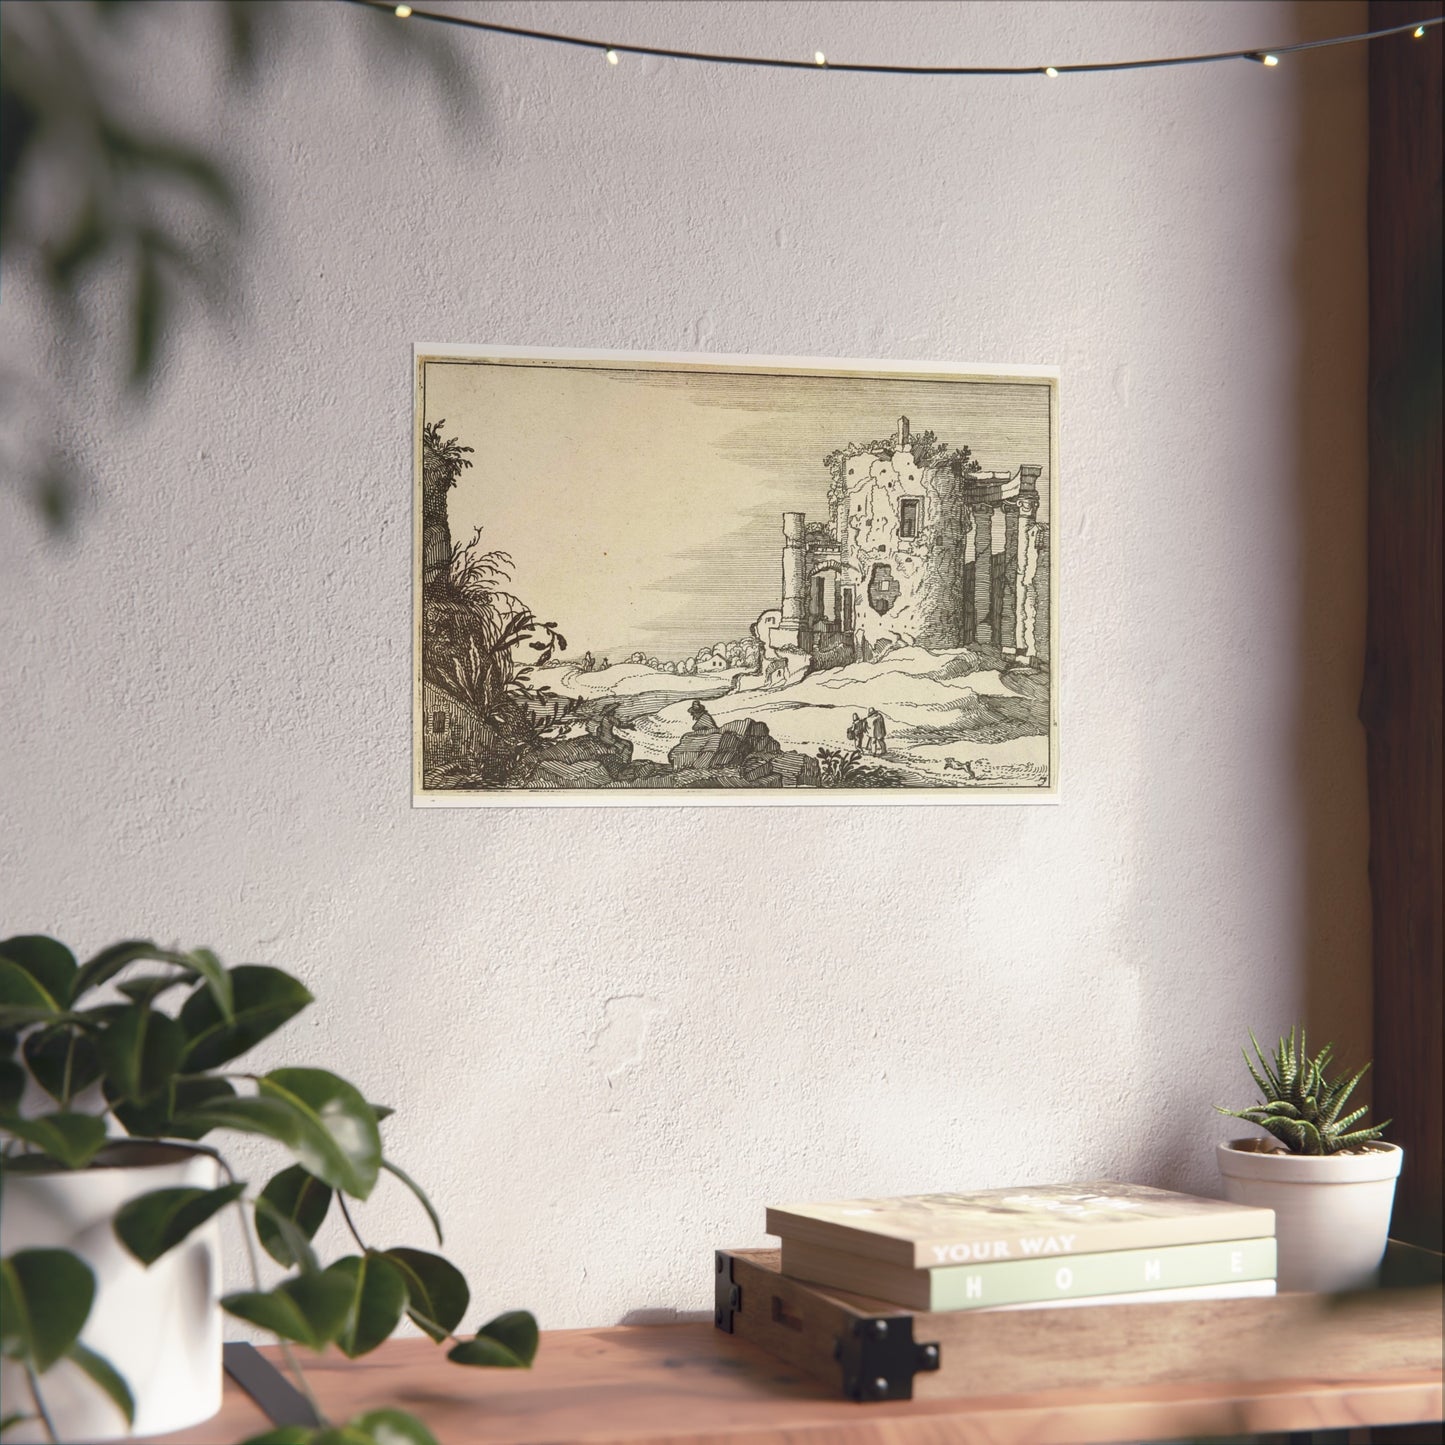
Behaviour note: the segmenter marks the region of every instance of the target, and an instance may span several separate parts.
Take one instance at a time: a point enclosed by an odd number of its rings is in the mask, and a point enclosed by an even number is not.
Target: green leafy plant
[[[1390,1120],[1371,1128],[1350,1129],[1368,1113],[1368,1105],[1344,1114],[1344,1105],[1369,1068],[1368,1062],[1348,1079],[1329,1080],[1325,1071],[1333,1055],[1333,1044],[1327,1044],[1312,1060],[1308,1054],[1303,1025],[1280,1039],[1272,1061],[1266,1059],[1251,1031],[1250,1038],[1260,1066],[1258,1070],[1243,1050],[1247,1066],[1262,1095],[1261,1101],[1240,1111],[1216,1106],[1220,1113],[1246,1120],[1262,1127],[1283,1144],[1288,1152],[1300,1155],[1328,1155],[1352,1149],[1381,1137]]]
[[[259,1075],[237,1069],[236,1059],[308,1007],[313,996],[297,979],[272,966],[225,966],[210,949],[171,950],[147,941],[118,942],[81,965],[68,947],[49,937],[30,935],[0,940],[0,1178],[35,1169],[82,1169],[124,1139],[186,1141],[216,1158],[227,1181],[217,1189],[165,1188],[134,1198],[117,1212],[112,1227],[126,1250],[148,1267],[225,1207],[238,1208],[247,1235],[254,1287],[222,1298],[228,1313],[276,1335],[304,1393],[310,1394],[289,1343],[319,1351],[333,1345],[353,1359],[379,1346],[406,1316],[460,1365],[527,1367],[538,1348],[537,1322],[525,1310],[503,1313],[463,1338],[455,1333],[471,1305],[463,1275],[442,1255],[406,1246],[372,1247],[359,1233],[346,1200],[366,1200],[385,1173],[414,1193],[442,1245],[441,1222],[424,1192],[384,1152],[379,1124],[392,1110],[369,1103],[352,1084],[323,1068],[286,1066]],[[21,1249],[0,1261],[0,1354],[23,1365],[33,1409],[53,1437],[42,1378],[62,1358],[76,1365],[133,1421],[130,1387],[110,1363],[79,1342],[97,1290],[89,1264],[65,1249]],[[337,1439],[429,1445],[433,1438],[418,1419],[396,1410],[374,1411],[336,1430],[317,1409],[323,1427],[272,1432],[257,1439],[291,1445]],[[293,1161],[253,1193],[206,1138],[228,1131],[263,1136],[283,1146]],[[323,1268],[311,1243],[334,1206],[358,1250]],[[250,1230],[268,1255],[291,1273],[267,1290],[259,1278]],[[8,1411],[0,1430],[32,1414]],[[47,1099],[39,1109],[22,1110],[34,1096]],[[99,1100],[97,1109],[81,1107],[81,1095]]]

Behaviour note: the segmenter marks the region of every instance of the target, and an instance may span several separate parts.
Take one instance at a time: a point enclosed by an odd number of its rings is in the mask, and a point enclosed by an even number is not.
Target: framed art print
[[[415,350],[413,796],[418,805],[630,805],[1040,802],[1058,797],[1058,373],[1040,368],[418,346]]]

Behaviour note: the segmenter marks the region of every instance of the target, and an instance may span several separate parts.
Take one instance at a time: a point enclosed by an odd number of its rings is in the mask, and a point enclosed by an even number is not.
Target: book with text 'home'
[[[921,1311],[952,1311],[1244,1283],[1273,1280],[1276,1272],[1276,1242],[1273,1235],[1166,1247],[914,1269],[784,1238],[781,1251],[781,1272],[796,1279],[888,1301]]]
[[[1081,1297],[1069,1296],[1045,1300],[984,1307],[983,1313],[1010,1312],[1044,1309],[1205,1301],[1273,1297],[1277,1292],[1276,1280],[1272,1278],[1221,1284]]]
[[[1028,1186],[963,1194],[934,1194],[769,1207],[766,1216],[766,1231],[780,1237],[916,1269],[1137,1249],[1274,1235],[1274,1211],[1129,1183],[1101,1181],[1057,1186]]]

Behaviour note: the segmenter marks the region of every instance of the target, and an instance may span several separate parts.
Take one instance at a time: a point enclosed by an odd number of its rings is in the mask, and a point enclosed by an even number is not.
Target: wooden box
[[[1110,1389],[1171,1382],[1341,1379],[1393,1371],[1440,1370],[1442,1359],[1442,1255],[1392,1242],[1377,1289],[1339,1296],[1297,1293],[1237,1300],[1181,1301],[995,1311],[921,1312],[783,1277],[776,1249],[717,1252],[715,1324],[816,1377],[846,1398],[860,1402],[1007,1394],[1074,1388]]]

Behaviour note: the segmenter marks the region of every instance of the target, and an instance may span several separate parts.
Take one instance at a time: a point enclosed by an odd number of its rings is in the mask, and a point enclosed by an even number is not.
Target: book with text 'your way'
[[[767,1231],[782,1238],[919,1270],[955,1265],[978,1264],[1274,1236],[1274,1211],[1128,1183],[1102,1181],[1058,1186],[1028,1186],[963,1194],[933,1194],[770,1207],[765,1218]]]
[[[1276,1270],[1276,1242],[1273,1236],[1146,1249],[1010,1260],[974,1265],[953,1265],[921,1270],[869,1259],[796,1240],[782,1240],[781,1273],[797,1279],[926,1311],[953,1311],[1111,1296],[1142,1296],[1154,1290],[1169,1293],[1193,1288],[1274,1281]]]

